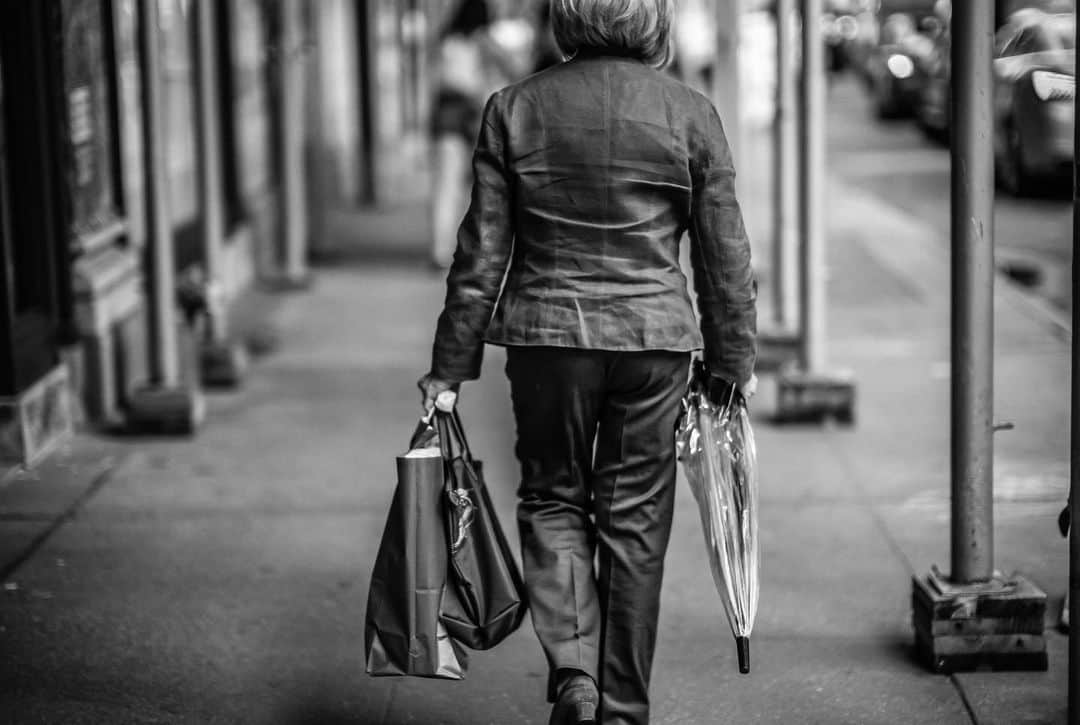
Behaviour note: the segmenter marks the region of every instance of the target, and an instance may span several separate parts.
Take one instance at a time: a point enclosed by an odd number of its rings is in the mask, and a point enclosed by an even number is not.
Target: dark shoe
[[[583,674],[569,678],[560,688],[557,701],[553,708],[549,725],[595,725],[599,696],[596,686],[592,678]]]

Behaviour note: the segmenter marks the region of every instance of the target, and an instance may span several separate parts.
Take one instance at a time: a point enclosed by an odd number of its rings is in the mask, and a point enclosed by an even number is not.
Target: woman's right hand
[[[750,379],[741,385],[735,385],[727,379],[717,376],[709,376],[707,393],[710,400],[719,405],[725,404],[732,394],[732,387],[742,398],[744,403],[748,403],[757,390],[758,380],[756,374],[752,374]]]
[[[452,409],[455,403],[460,384],[442,380],[429,373],[418,379],[417,384],[422,393],[422,405],[425,413],[430,412],[437,404],[440,410],[448,411]]]

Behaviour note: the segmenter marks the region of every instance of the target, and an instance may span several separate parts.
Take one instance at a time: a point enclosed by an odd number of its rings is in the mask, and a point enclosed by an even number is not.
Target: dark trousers
[[[666,351],[616,352],[545,347],[508,347],[506,372],[510,381],[517,432],[516,454],[522,470],[518,509],[524,573],[535,630],[548,660],[552,678],[558,668],[576,668],[593,676],[601,691],[600,722],[646,724],[649,716],[648,686],[654,651],[664,557],[670,536],[676,475],[674,428],[688,377],[689,354]]]

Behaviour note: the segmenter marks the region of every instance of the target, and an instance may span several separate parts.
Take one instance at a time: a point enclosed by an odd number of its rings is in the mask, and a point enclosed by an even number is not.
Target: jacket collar
[[[625,49],[615,48],[596,48],[587,47],[579,49],[570,60],[582,60],[600,58],[615,58],[633,61],[644,64],[644,60],[637,55],[636,52]]]

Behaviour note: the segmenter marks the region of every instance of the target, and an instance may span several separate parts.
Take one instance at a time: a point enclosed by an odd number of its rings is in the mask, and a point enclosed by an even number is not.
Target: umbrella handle
[[[749,637],[736,637],[736,642],[739,665],[739,670],[741,674],[748,674],[750,670],[749,655],[750,657],[750,641]]]

